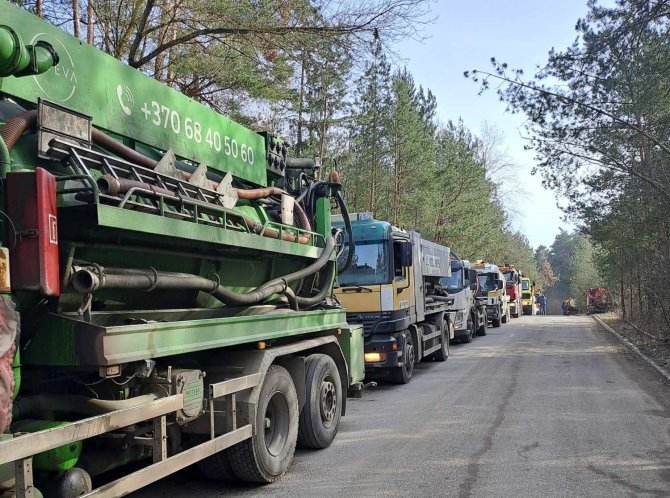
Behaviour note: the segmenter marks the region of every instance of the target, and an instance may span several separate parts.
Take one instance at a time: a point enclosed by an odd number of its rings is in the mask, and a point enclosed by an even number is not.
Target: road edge
[[[670,384],[670,373],[660,366],[647,356],[638,348],[606,323],[596,315],[591,315],[596,322],[606,330],[616,337],[616,338],[630,349],[660,374],[661,374],[666,381]]]

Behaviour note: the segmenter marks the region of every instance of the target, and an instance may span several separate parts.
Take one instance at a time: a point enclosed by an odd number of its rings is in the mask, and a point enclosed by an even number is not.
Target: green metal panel
[[[341,333],[337,335],[337,338],[349,368],[349,380],[350,384],[363,381],[365,375],[364,354],[364,338],[362,325],[352,325],[341,329]]]
[[[323,249],[314,246],[264,237],[259,235],[231,230],[164,217],[98,204],[94,207],[97,209],[97,227],[117,228],[127,233],[133,232],[157,235],[172,238],[182,239],[192,246],[195,241],[272,252],[272,253],[317,258]]]
[[[203,162],[215,170],[226,172],[260,185],[267,185],[265,141],[263,137],[153,79],[4,0],[0,0],[0,23],[9,25],[19,33],[25,43],[32,44],[39,40],[49,42],[59,54],[60,63],[41,75],[17,78],[9,77],[0,80],[0,91],[34,103],[40,97],[91,116],[94,125],[137,141],[165,150],[171,147],[178,156],[198,162]]]
[[[306,312],[253,314],[223,318],[170,321],[169,312],[165,312],[166,322],[157,322],[132,325],[104,326],[83,322],[71,316],[49,315],[43,322],[25,352],[23,360],[24,365],[46,366],[95,366],[120,364],[139,360],[169,356],[262,341],[300,336],[304,338],[310,334],[320,335],[324,331],[347,327],[345,310],[323,310]],[[63,354],[60,342],[74,345],[70,350],[76,353],[76,359]]]

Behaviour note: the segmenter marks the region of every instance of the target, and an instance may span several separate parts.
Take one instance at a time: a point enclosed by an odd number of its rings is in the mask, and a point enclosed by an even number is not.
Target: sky
[[[490,123],[503,133],[502,147],[517,166],[517,175],[521,192],[517,197],[511,228],[522,232],[535,248],[539,245],[550,246],[560,229],[573,230],[573,225],[562,221],[562,215],[553,192],[542,188],[540,175],[530,175],[534,163],[532,151],[525,151],[520,127],[526,118],[522,115],[513,115],[505,112],[505,106],[491,89],[479,97],[479,86],[463,76],[463,71],[475,69],[489,70],[491,57],[510,63],[510,67],[524,69],[525,74],[532,74],[536,66],[546,61],[546,55],[552,47],[563,49],[572,43],[576,37],[574,27],[578,19],[587,13],[586,0],[437,0],[433,7],[434,23],[425,26],[422,31],[427,38],[421,41],[407,40],[398,45],[398,53],[418,84],[431,89],[438,99],[438,119],[443,122],[461,117],[472,131],[479,132],[484,122]]]

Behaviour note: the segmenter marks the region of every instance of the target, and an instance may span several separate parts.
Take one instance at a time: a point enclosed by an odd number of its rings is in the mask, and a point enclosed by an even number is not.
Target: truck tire
[[[465,343],[471,343],[475,334],[474,323],[473,319],[472,321],[471,319],[468,325],[468,331],[465,337],[463,337],[462,342]]]
[[[260,392],[255,416],[254,433],[251,438],[232,447],[227,451],[232,469],[239,479],[246,482],[264,484],[273,482],[282,476],[287,469],[294,455],[297,439],[299,415],[297,394],[292,378],[286,369],[278,365],[271,365],[268,370]]]
[[[486,336],[487,334],[487,322],[486,318],[483,319],[478,329],[477,330],[477,334],[480,336]]]
[[[500,314],[499,312],[498,317],[492,319],[491,322],[493,327],[495,328],[499,328],[501,325],[501,319]]]
[[[501,323],[504,324],[508,323],[509,319],[509,309],[508,307],[503,315],[502,310],[501,308],[501,315],[502,315],[501,319]]]
[[[231,465],[228,455],[228,450],[223,450],[213,455],[198,462],[197,467],[200,472],[208,479],[218,481],[229,481],[233,482],[238,480]],[[205,442],[204,438],[197,443]]]
[[[403,350],[403,366],[394,368],[391,370],[391,375],[393,382],[400,384],[407,384],[412,378],[415,360],[415,349],[412,335],[409,331],[405,331],[405,346]]]
[[[444,320],[443,323],[441,339],[441,348],[436,352],[432,356],[434,360],[438,361],[443,362],[447,360],[449,355],[449,324],[447,320]]]
[[[342,387],[338,368],[330,356],[322,354],[315,354],[308,357],[305,362],[305,402],[300,414],[297,444],[301,448],[321,449],[329,446],[337,434],[342,410]]]
[[[518,304],[515,307],[515,312],[512,316],[515,318],[519,318],[521,314],[520,307],[521,309],[521,307],[520,303],[516,303]]]

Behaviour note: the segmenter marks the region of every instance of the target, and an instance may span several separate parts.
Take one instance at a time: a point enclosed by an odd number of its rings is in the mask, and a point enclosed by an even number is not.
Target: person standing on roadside
[[[540,315],[546,315],[546,302],[547,300],[545,295],[543,294],[545,293],[541,293],[539,297],[540,303]]]

